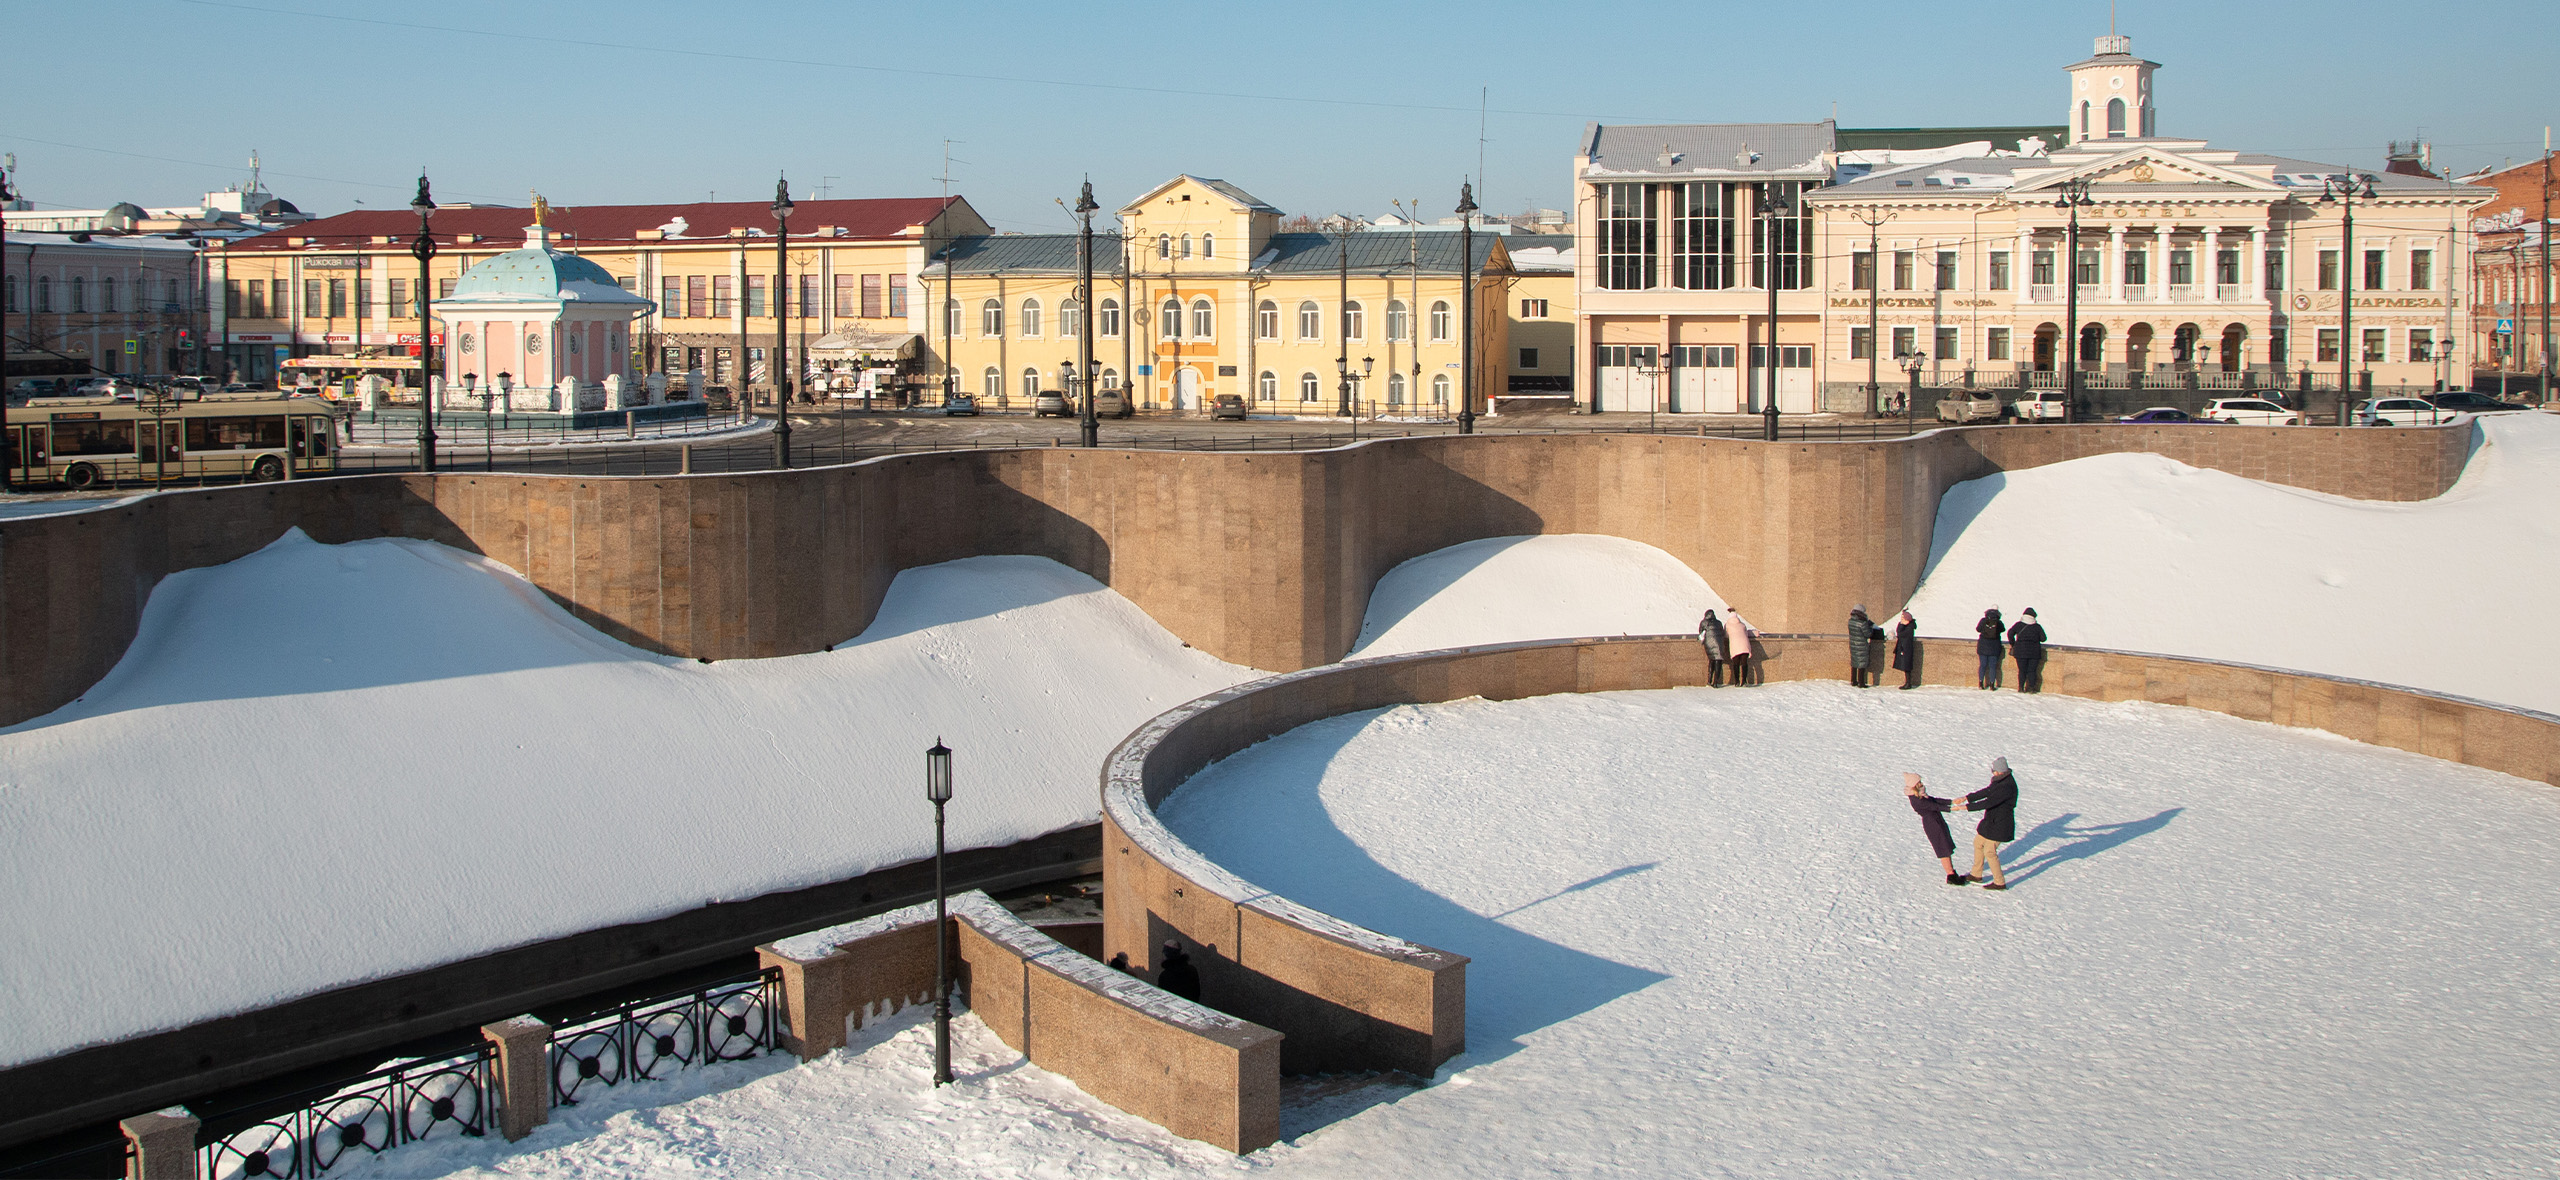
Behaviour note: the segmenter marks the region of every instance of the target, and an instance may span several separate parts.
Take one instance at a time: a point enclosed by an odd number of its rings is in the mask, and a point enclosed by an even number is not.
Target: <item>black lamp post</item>
[[[1765,265],[1764,283],[1768,298],[1768,337],[1766,348],[1764,422],[1764,440],[1777,441],[1779,429],[1779,390],[1781,356],[1778,341],[1780,270],[1778,230],[1780,219],[1793,214],[1786,200],[1773,182],[1761,186],[1761,218]]]
[[[2376,178],[2370,174],[2344,174],[2324,177],[2320,204],[2341,204],[2342,222],[2342,241],[2340,255],[2340,377],[2338,397],[2338,424],[2342,427],[2352,424],[2349,412],[2356,350],[2352,329],[2352,294],[2354,289],[2353,204],[2359,196],[2370,200],[2375,194]]]
[[[1346,354],[1337,358],[1337,362],[1342,412],[1348,417],[1356,434],[1358,419],[1358,409],[1353,396],[1354,387],[1353,370]],[[1363,357],[1358,374],[1364,384],[1374,367],[1374,357]]]
[[[0,302],[0,455],[7,455],[6,462],[0,462],[0,492],[14,491],[14,472],[18,464],[26,461],[18,452],[17,440],[10,432],[7,421],[6,383],[8,354],[7,309],[5,302]],[[15,198],[7,173],[0,171],[0,208],[6,208]],[[0,221],[0,276],[6,275],[5,221]],[[0,285],[5,285],[5,278],[0,278]],[[30,309],[34,305],[30,292]]]
[[[494,381],[484,387],[479,384],[476,373],[465,373],[462,378],[466,397],[475,397],[483,402],[484,466],[484,471],[494,471],[494,434],[493,405],[499,391]]]
[[[1475,414],[1473,405],[1476,381],[1474,348],[1475,324],[1472,231],[1473,216],[1479,210],[1472,197],[1472,183],[1464,182],[1455,212],[1461,219],[1461,363],[1460,409],[1458,416],[1459,432],[1466,435],[1474,432]]]
[[[2077,316],[2077,290],[2079,285],[2079,209],[2097,204],[2090,195],[2091,180],[2082,178],[2063,182],[2058,186],[2055,206],[2068,212],[2065,265],[2062,278],[2066,286],[2066,320],[2063,356],[2066,413],[2076,414],[2080,406],[2080,368],[2082,347]]]
[[[419,263],[417,300],[418,320],[418,354],[420,362],[420,421],[418,439],[421,471],[430,472],[436,469],[433,378],[434,370],[429,293],[429,265],[438,250],[429,230],[429,220],[436,207],[431,198],[428,178],[422,171],[411,207],[419,218],[419,230],[410,250]]]
[[[1916,351],[1904,357],[1908,378],[1908,385],[1906,395],[1906,415],[1907,423],[1912,416],[1914,407],[1922,400],[1921,375],[1924,364],[1923,357]]]
[[[1077,305],[1079,309],[1077,375],[1083,382],[1079,427],[1080,446],[1090,448],[1098,446],[1098,418],[1095,405],[1092,377],[1095,366],[1092,353],[1092,339],[1096,326],[1092,288],[1093,268],[1093,239],[1092,216],[1099,209],[1088,178],[1084,183],[1074,211],[1079,220]]]
[[[790,468],[790,426],[788,412],[791,390],[786,368],[788,341],[788,320],[778,305],[773,309],[776,317],[774,355],[770,371],[774,383],[776,403],[776,466],[782,469]],[[776,197],[771,209],[777,221],[775,287],[776,299],[784,298],[788,279],[788,218],[795,209],[787,189],[787,178],[778,178]]]
[[[950,984],[948,963],[947,900],[944,872],[945,834],[945,806],[952,796],[951,751],[938,737],[936,744],[927,751],[927,797],[934,804],[936,820],[935,883],[936,918],[935,923],[936,961],[934,1085],[951,1083],[949,1036],[950,1012]]]

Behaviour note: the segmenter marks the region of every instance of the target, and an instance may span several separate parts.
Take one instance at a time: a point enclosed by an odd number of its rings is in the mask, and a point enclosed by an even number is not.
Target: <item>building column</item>
[[[2015,289],[2014,294],[2020,297],[2015,302],[2028,302],[2024,297],[2032,294],[2033,278],[2033,239],[2031,230],[2022,228],[2017,232],[2013,258],[2012,279]],[[1882,258],[1879,256],[1872,265],[1882,266]]]
[[[2125,227],[2119,223],[2109,229],[2108,279],[2107,286],[2109,303],[2124,303]]]

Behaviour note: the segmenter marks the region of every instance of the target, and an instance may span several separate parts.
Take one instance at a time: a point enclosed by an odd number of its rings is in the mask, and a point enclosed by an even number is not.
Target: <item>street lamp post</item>
[[[1664,370],[1660,363],[1650,363],[1638,367],[1638,373],[1646,379],[1650,395],[1648,409],[1648,433],[1656,433],[1657,423],[1657,414],[1661,398],[1660,376]]]
[[[495,382],[482,387],[478,382],[476,373],[465,373],[462,378],[466,397],[475,397],[483,403],[484,471],[494,471],[494,438],[493,407],[498,391]]]
[[[774,382],[776,403],[776,466],[782,470],[791,467],[790,444],[791,427],[788,418],[791,387],[786,367],[788,347],[788,319],[778,305],[773,309],[776,315],[774,357],[769,369]],[[787,298],[785,292],[788,281],[788,219],[794,209],[785,178],[778,178],[776,194],[771,210],[777,221],[774,283],[776,299]]]
[[[1780,275],[1777,228],[1781,217],[1790,215],[1791,210],[1774,182],[1762,185],[1760,214],[1765,267],[1763,278],[1768,298],[1768,332],[1764,386],[1764,439],[1776,442],[1779,431],[1778,391],[1781,359],[1778,340]]]
[[[6,456],[5,461],[0,461],[0,492],[14,491],[15,469],[26,459],[19,454],[18,439],[11,433],[7,420],[7,392],[8,354],[7,307],[5,302],[0,302],[0,456]],[[4,209],[16,199],[7,172],[0,172],[0,209]],[[0,220],[0,286],[5,286],[6,264],[5,220]],[[30,292],[30,317],[34,301]]]
[[[1880,336],[1880,225],[1897,217],[1897,212],[1888,210],[1879,217],[1854,216],[1853,220],[1870,227],[1870,249],[1868,253],[1869,336],[1868,341],[1869,378],[1865,391],[1870,417],[1880,417],[1882,412],[1879,370],[1881,345]]]
[[[1099,209],[1088,178],[1083,184],[1074,212],[1079,219],[1077,304],[1079,309],[1077,375],[1082,381],[1079,428],[1080,445],[1087,448],[1098,447],[1098,417],[1096,412],[1092,377],[1094,370],[1092,339],[1097,326],[1093,296],[1093,214]]]
[[[436,207],[430,195],[429,181],[423,170],[411,206],[419,220],[419,230],[410,250],[418,262],[418,355],[420,362],[420,421],[418,439],[421,472],[435,471],[434,394],[433,390],[434,360],[428,292],[430,261],[438,251],[429,229],[429,220]]]
[[[1472,198],[1472,182],[1464,182],[1455,212],[1461,219],[1461,324],[1461,382],[1458,421],[1460,434],[1473,434],[1475,421],[1474,402],[1476,384],[1475,361],[1475,284],[1473,276],[1472,221],[1478,207]]]
[[[2352,308],[2354,284],[2353,205],[2359,196],[2370,200],[2375,194],[2376,178],[2370,174],[2342,174],[2324,177],[2320,204],[2340,204],[2342,217],[2342,239],[2340,255],[2340,381],[2338,395],[2338,423],[2342,428],[2352,424],[2349,411],[2352,397],[2355,350],[2352,328]]]
[[[2062,182],[2057,188],[2056,207],[2067,211],[2066,254],[2062,278],[2066,286],[2066,319],[2063,355],[2066,417],[2075,416],[2080,412],[2080,377],[2081,347],[2077,314],[2079,275],[2079,209],[2097,204],[2090,195],[2091,179],[2082,178]]]
[[[1353,398],[1353,371],[1346,354],[1337,358],[1342,411],[1348,416],[1355,438],[1358,424],[1358,415]],[[1374,369],[1375,362],[1374,357],[1364,357],[1358,374],[1363,385]]]
[[[1924,359],[1917,351],[1903,357],[1907,373],[1906,412],[1907,424],[1913,413],[1911,407],[1915,407],[1922,400],[1921,376],[1924,365]]]
[[[945,806],[952,797],[951,750],[939,740],[927,752],[927,797],[935,808],[936,839],[935,862],[935,923],[936,967],[934,1084],[938,1086],[951,1083],[949,1039],[950,1005],[950,985],[948,959],[947,894],[944,872],[945,836]]]

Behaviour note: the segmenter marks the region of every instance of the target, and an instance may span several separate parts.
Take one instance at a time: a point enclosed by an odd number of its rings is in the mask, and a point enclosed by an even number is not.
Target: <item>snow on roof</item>
[[[547,223],[564,238],[582,243],[637,240],[643,231],[659,230],[682,220],[687,238],[723,238],[752,229],[771,233],[776,226],[769,201],[551,207]],[[934,219],[961,199],[929,197],[796,201],[792,219],[794,238],[813,234],[822,227],[834,227],[841,238],[886,240]],[[418,232],[417,215],[405,209],[352,211],[284,228],[236,244],[234,250],[296,250],[304,239],[334,247],[371,242],[388,235],[405,242]],[[520,237],[530,211],[501,205],[441,209],[430,221],[437,237],[472,235],[501,241]]]
[[[1583,138],[1589,161],[1585,176],[1665,176],[1756,179],[1825,175],[1824,157],[1836,147],[1835,124],[1827,120],[1817,123],[1753,123],[1637,125],[1590,125]]]

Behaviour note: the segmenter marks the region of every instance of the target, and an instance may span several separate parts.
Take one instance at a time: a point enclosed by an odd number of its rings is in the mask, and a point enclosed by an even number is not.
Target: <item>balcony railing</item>
[[[2155,294],[2148,285],[2127,287],[2122,291],[2122,301],[2129,303],[2149,303],[2155,301]]]
[[[2049,303],[2057,301],[2059,288],[2057,284],[2031,284],[2028,289],[2029,302]]]
[[[2203,301],[2198,288],[2193,285],[2173,285],[2168,288],[2170,303],[2198,303]]]
[[[2216,300],[2221,303],[2234,303],[2241,302],[2244,298],[2244,287],[2240,284],[2217,284],[2215,288]]]

